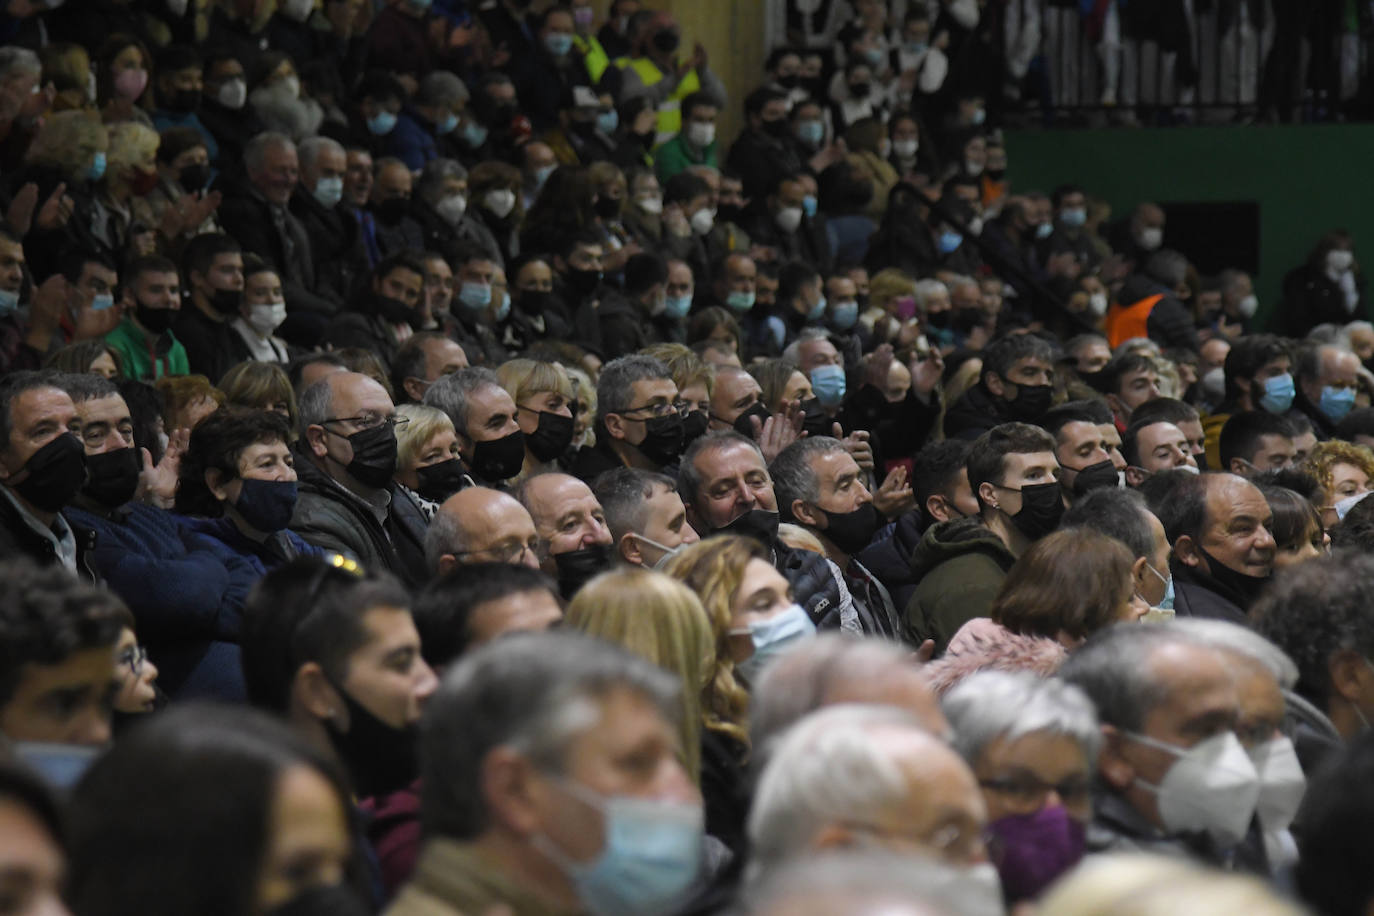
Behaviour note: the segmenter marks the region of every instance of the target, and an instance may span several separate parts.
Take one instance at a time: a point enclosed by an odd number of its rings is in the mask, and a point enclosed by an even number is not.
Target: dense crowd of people
[[[1374,904],[1374,858],[1364,841],[1374,794],[1374,329],[1350,235],[1329,230],[1284,281],[1272,328],[1260,328],[1253,279],[1239,268],[1204,277],[1169,242],[1166,212],[1146,201],[1118,220],[1083,187],[1015,188],[989,95],[943,58],[959,28],[999,4],[797,0],[755,86],[725,86],[669,13],[613,0],[603,21],[590,1],[464,0],[12,0],[0,26],[0,670],[0,913],[171,916],[658,914],[1366,914]],[[727,143],[715,128],[723,112],[742,109],[745,128]]]

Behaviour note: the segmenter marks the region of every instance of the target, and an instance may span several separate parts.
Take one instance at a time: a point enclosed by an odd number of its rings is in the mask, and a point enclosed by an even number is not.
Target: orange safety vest
[[[1128,306],[1112,305],[1105,319],[1105,328],[1109,344],[1114,349],[1128,339],[1148,337],[1147,326],[1148,319],[1155,305],[1164,298],[1164,293],[1147,297]]]

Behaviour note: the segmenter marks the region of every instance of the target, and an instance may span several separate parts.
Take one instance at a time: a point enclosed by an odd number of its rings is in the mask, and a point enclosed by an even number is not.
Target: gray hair
[[[321,425],[329,419],[332,408],[333,389],[330,383],[330,377],[326,376],[310,385],[299,396],[297,406],[299,436],[303,443],[309,443],[307,432],[310,426]]]
[[[415,102],[425,105],[452,105],[456,103],[465,104],[469,101],[470,93],[464,82],[451,71],[435,70],[419,81]]]
[[[784,349],[781,358],[795,367],[800,365],[801,361],[800,354],[801,343],[830,339],[827,331],[821,328],[808,326],[803,328],[796,339]]]
[[[842,443],[829,436],[809,436],[797,440],[787,447],[773,460],[768,469],[773,479],[774,488],[780,514],[784,521],[793,520],[790,508],[793,501],[798,499],[815,504],[820,498],[820,483],[812,464],[812,459],[818,456],[846,451]]]
[[[821,633],[766,667],[752,693],[749,714],[754,763],[757,768],[765,763],[775,741],[802,718],[826,705],[837,690],[851,683],[871,684],[893,668],[917,670],[909,650],[895,643],[875,638],[857,639],[838,633]]]
[[[907,916],[989,916],[1003,913],[1000,896],[992,896],[973,879],[967,870],[934,859],[882,850],[846,850],[815,855],[781,867],[757,883],[744,889],[744,907],[740,912],[758,914],[796,913],[800,906],[808,914],[835,912],[874,914],[894,912]]]
[[[960,274],[950,277],[946,285],[951,294],[957,288],[962,288],[971,286],[977,289],[981,292],[981,288],[975,279],[967,275]]]
[[[636,382],[648,380],[672,380],[672,374],[663,362],[647,355],[633,354],[617,358],[604,366],[598,379],[596,388],[597,400],[596,421],[601,424],[607,415],[624,411],[632,406],[633,396],[631,386]]]
[[[441,189],[446,181],[452,178],[467,181],[468,173],[464,166],[454,159],[438,158],[429,161],[424,167],[415,190],[420,197],[430,203],[436,203]]]
[[[463,531],[460,521],[455,514],[443,511],[441,507],[436,513],[426,529],[423,547],[426,567],[432,574],[438,575],[440,559],[445,554],[459,554],[465,552],[466,544],[462,537]]]
[[[300,170],[313,170],[321,152],[328,151],[334,152],[342,156],[346,153],[342,144],[332,138],[324,136],[312,136],[301,141],[297,148]]]
[[[247,174],[256,173],[261,169],[268,151],[274,148],[296,148],[291,138],[282,133],[271,131],[265,131],[254,136],[246,146],[243,155],[243,160]]]
[[[1186,278],[1188,265],[1187,259],[1179,252],[1168,248],[1154,252],[1147,260],[1144,267],[1144,274],[1159,283],[1167,286],[1172,290],[1183,284]]]
[[[829,706],[807,716],[780,738],[759,780],[747,822],[754,867],[766,871],[801,854],[821,828],[830,823],[860,821],[873,817],[908,794],[908,778],[901,765],[876,738],[879,732],[902,732],[918,734],[936,742],[908,712],[892,707],[845,704]]]
[[[1096,707],[1100,721],[1128,731],[1140,731],[1148,713],[1169,698],[1170,687],[1156,679],[1149,663],[1154,654],[1165,647],[1182,644],[1199,645],[1198,641],[1178,629],[1167,629],[1156,624],[1120,624],[1100,631],[1069,656],[1058,674],[1062,680],[1083,690]]]
[[[420,753],[423,784],[421,819],[424,835],[471,841],[488,828],[488,814],[481,776],[484,761],[495,748],[509,747],[523,755],[540,771],[556,775],[565,772],[565,752],[576,737],[595,725],[602,715],[597,703],[616,690],[630,690],[651,701],[665,719],[676,726],[680,708],[678,679],[645,660],[607,642],[567,631],[515,634],[482,647],[455,663],[428,704],[421,726]]]
[[[435,380],[426,391],[422,403],[441,410],[448,415],[458,435],[468,437],[467,426],[469,401],[475,393],[489,387],[501,388],[500,381],[493,371],[484,367],[470,367],[461,369]]]
[[[696,460],[702,453],[720,450],[733,445],[743,444],[753,449],[766,466],[766,460],[760,447],[754,440],[742,435],[734,430],[709,432],[693,441],[684,452],[679,464],[678,490],[685,504],[694,506],[703,481],[700,473],[696,467]]]
[[[1025,671],[988,671],[976,673],[962,680],[945,694],[941,705],[955,733],[951,745],[973,768],[989,743],[999,738],[1012,742],[1038,731],[1071,738],[1078,744],[1091,770],[1095,769],[1101,738],[1097,714],[1091,700],[1080,688],[1054,678],[1045,679]]]
[[[918,306],[924,309],[930,296],[938,292],[944,292],[948,295],[948,287],[938,279],[923,279],[917,281],[915,285],[914,297]]]
[[[1162,351],[1157,342],[1147,337],[1132,337],[1119,344],[1113,349],[1112,358],[1116,360],[1125,354],[1142,350],[1148,351],[1152,359],[1159,359],[1162,355]]]
[[[1163,628],[1180,632],[1197,643],[1251,659],[1267,670],[1284,690],[1292,690],[1297,683],[1299,674],[1296,664],[1278,645],[1247,627],[1224,620],[1189,617],[1170,620],[1158,624]]]
[[[617,468],[601,474],[595,480],[592,491],[604,511],[607,525],[614,539],[618,542],[626,533],[643,532],[647,503],[657,487],[672,491],[676,491],[676,481],[663,474],[642,469],[628,468]]]
[[[1357,320],[1346,324],[1341,330],[1338,336],[1338,343],[1342,348],[1353,352],[1353,348],[1351,340],[1351,335],[1357,331],[1362,331],[1370,333],[1374,333],[1374,325],[1367,321]]]
[[[33,50],[13,45],[0,46],[0,76],[7,77],[14,71],[21,71],[36,75],[42,75],[42,65],[39,57]]]
[[[1147,515],[1149,510],[1144,498],[1138,491],[1109,487],[1094,490],[1076,500],[1063,517],[1060,527],[1064,529],[1075,527],[1091,529],[1121,542],[1130,550],[1135,558],[1153,558],[1155,543]]]

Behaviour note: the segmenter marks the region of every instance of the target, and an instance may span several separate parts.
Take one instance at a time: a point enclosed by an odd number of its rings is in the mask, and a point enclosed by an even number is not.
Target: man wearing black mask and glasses
[[[967,464],[968,481],[981,510],[979,516],[940,522],[925,533],[912,558],[911,568],[919,583],[904,613],[907,638],[914,646],[933,638],[938,656],[957,630],[972,618],[986,617],[1011,565],[1033,542],[1056,529],[1065,510],[1054,438],[1040,428],[1022,423],[1007,423],[980,436],[970,448]]]
[[[426,520],[417,503],[393,481],[397,458],[396,425],[400,422],[391,399],[378,383],[358,373],[344,372],[328,376],[304,390],[299,403],[300,440],[297,447],[298,501],[289,528],[314,545],[352,555],[367,568],[390,571],[411,585],[427,580],[423,549]]]
[[[596,445],[579,453],[573,473],[589,484],[606,471],[624,467],[655,471],[675,468],[684,443],[684,417],[677,387],[668,368],[660,361],[649,356],[631,355],[611,361],[603,369],[597,383]]]

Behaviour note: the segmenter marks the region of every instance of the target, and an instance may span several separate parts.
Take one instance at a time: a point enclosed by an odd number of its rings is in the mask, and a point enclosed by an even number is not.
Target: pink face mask
[[[117,95],[125,100],[132,101],[136,100],[145,91],[148,81],[148,71],[141,69],[125,69],[115,76],[114,83],[114,88]]]
[[[896,317],[904,321],[915,317],[917,309],[916,302],[913,297],[907,296],[896,299],[893,304]]]

